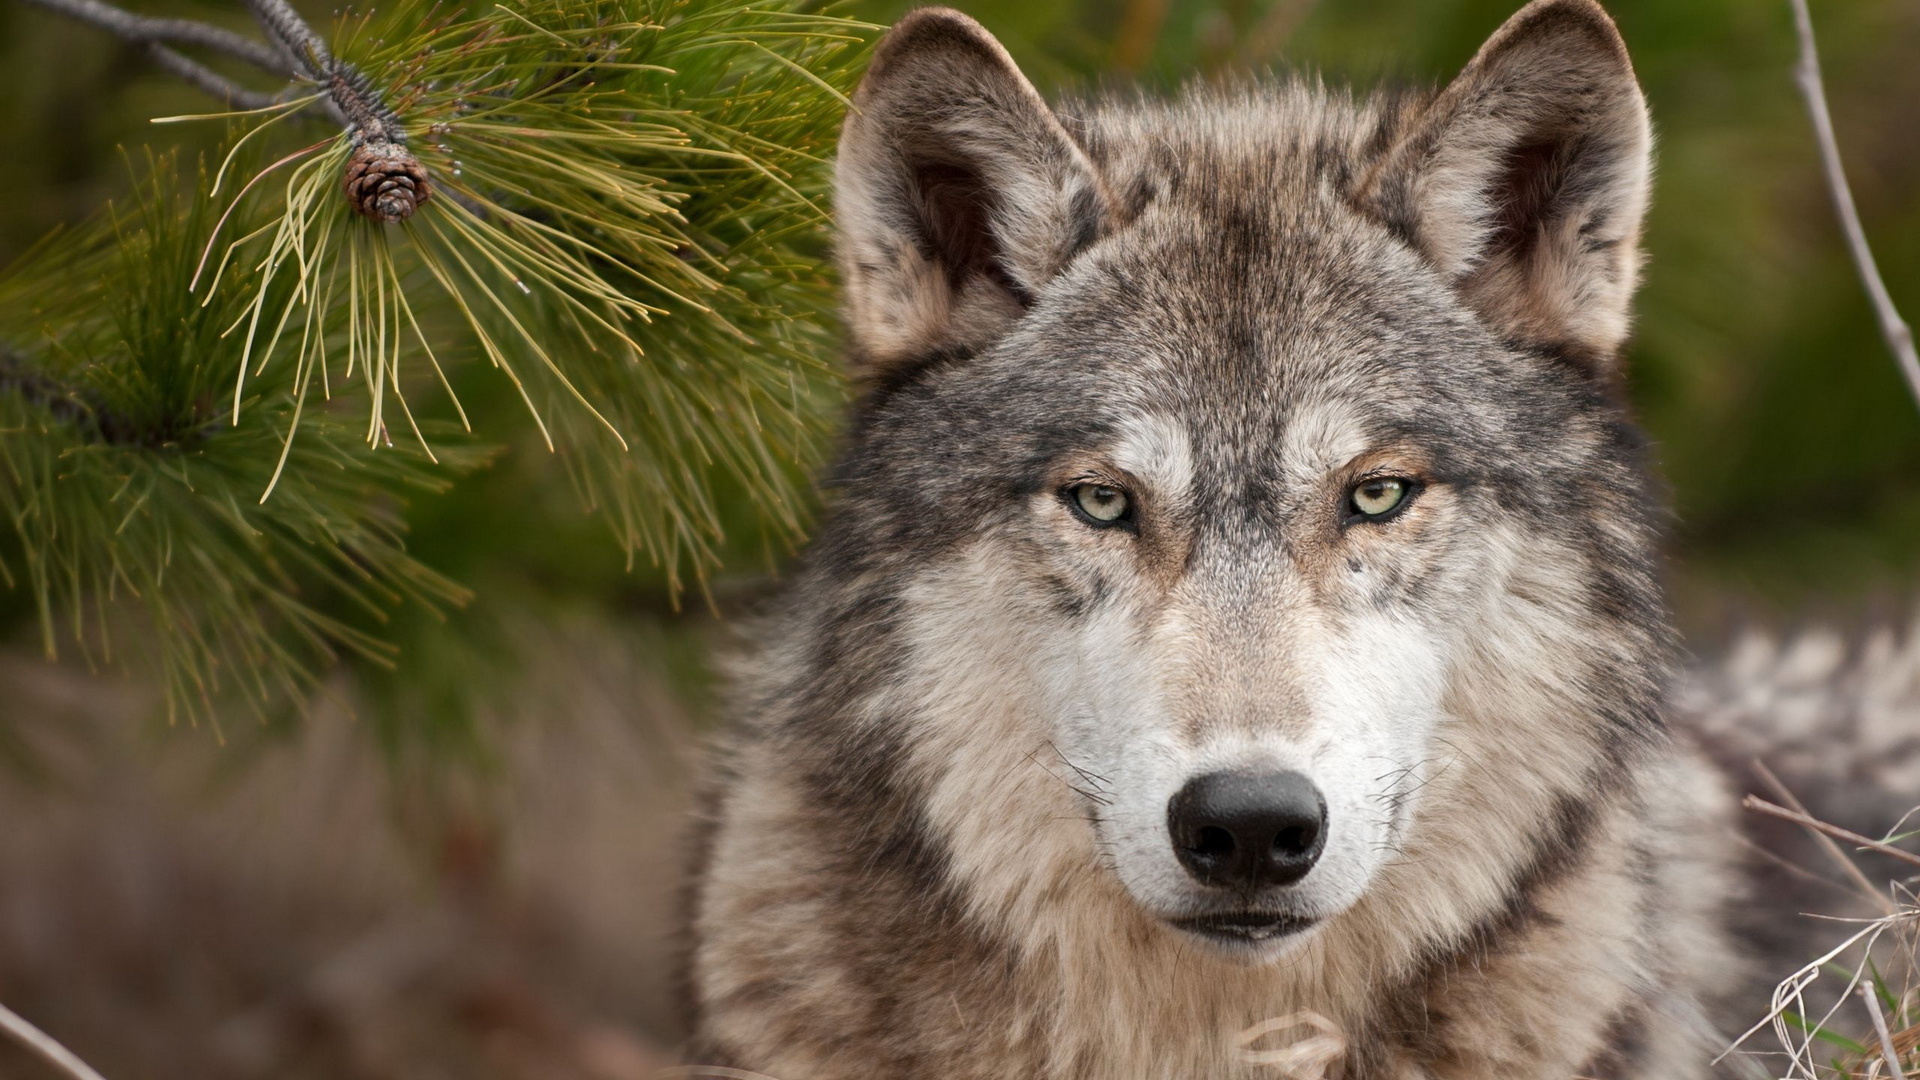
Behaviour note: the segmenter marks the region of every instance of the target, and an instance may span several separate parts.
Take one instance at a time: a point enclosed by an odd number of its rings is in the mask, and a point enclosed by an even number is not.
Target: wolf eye
[[[1108,527],[1120,524],[1129,519],[1131,514],[1131,503],[1127,494],[1118,488],[1096,483],[1082,483],[1070,487],[1065,493],[1070,506],[1088,523],[1097,527]]]
[[[1351,512],[1355,517],[1363,519],[1381,519],[1404,505],[1411,491],[1411,484],[1404,479],[1387,477],[1365,480],[1351,490],[1349,498]]]

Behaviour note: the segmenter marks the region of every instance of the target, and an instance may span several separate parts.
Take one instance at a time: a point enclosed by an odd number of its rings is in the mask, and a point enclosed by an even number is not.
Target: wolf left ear
[[[1048,280],[1104,229],[1110,203],[1104,186],[1086,155],[997,41],[973,19],[950,9],[924,8],[906,15],[883,39],[855,96],[842,136],[836,171],[836,213],[846,319],[861,375],[874,375],[934,351],[983,347],[1006,330]]]
[[[1522,344],[1560,354],[1597,374],[1611,375],[1627,330],[1640,261],[1638,240],[1649,188],[1651,136],[1646,107],[1623,42],[1612,21],[1594,0],[1534,0],[1509,20],[1419,118],[1358,189],[1358,199],[1429,257],[1497,333]]]

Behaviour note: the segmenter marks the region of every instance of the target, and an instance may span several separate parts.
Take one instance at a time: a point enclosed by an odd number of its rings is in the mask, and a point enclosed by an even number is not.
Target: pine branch
[[[1856,269],[1871,299],[1883,336],[1896,359],[1914,397],[1920,404],[1920,359],[1911,329],[1900,315],[1886,287],[1872,253],[1843,168],[1831,116],[1826,101],[1814,33],[1806,0],[1791,0],[1800,53],[1795,73],[1796,82],[1806,101],[1819,150],[1828,187]]]
[[[157,430],[99,401],[87,391],[35,369],[27,358],[4,342],[0,342],[0,393],[11,393],[56,418],[68,422],[100,443],[118,446],[159,446],[175,440],[170,433]]]
[[[4,344],[0,344],[0,393],[13,393],[62,420],[79,423],[91,422],[92,409],[83,402],[75,391],[58,380],[32,369],[22,356]]]
[[[171,47],[169,43],[205,47],[246,61],[272,74],[320,85],[327,109],[357,146],[370,148],[348,166],[376,174],[370,182],[349,175],[348,190],[362,212],[383,222],[404,221],[428,195],[427,175],[407,148],[403,127],[372,86],[356,69],[335,59],[317,32],[284,0],[249,0],[248,6],[270,43],[261,43],[226,29],[185,19],[145,17],[96,0],[24,0],[105,30],[131,43],[143,45],[155,64],[229,105],[244,110],[264,110],[284,101],[284,96],[246,89]]]
[[[439,491],[484,459],[454,388],[509,387],[473,420],[497,426],[507,401],[525,405],[589,510],[609,525],[630,559],[659,569],[650,586],[676,595],[689,568],[700,583],[723,557],[796,541],[812,508],[807,478],[844,392],[830,364],[832,295],[821,234],[827,159],[873,27],[800,11],[799,0],[521,0],[471,11],[406,0],[340,22],[323,43],[281,6],[261,0],[253,10],[302,98],[237,120],[234,149],[195,181],[161,171],[139,186],[131,216],[118,210],[0,277],[0,339],[16,348],[0,366],[0,528],[10,529],[23,573],[0,569],[32,594],[46,651],[67,640],[88,655],[150,661],[163,677],[170,711],[215,722],[235,697],[260,716],[293,715],[339,659],[369,670],[395,667],[394,617],[425,621],[469,595],[406,550],[408,494]],[[287,117],[329,106],[341,126],[326,138],[289,137]],[[408,401],[444,389],[439,416]]]
[[[325,44],[300,15],[284,0],[248,0],[249,9],[280,53],[292,63],[294,71],[313,81],[325,81],[332,71],[333,61]]]

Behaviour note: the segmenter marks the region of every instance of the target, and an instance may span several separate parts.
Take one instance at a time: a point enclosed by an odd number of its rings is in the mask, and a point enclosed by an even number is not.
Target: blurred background
[[[445,619],[403,612],[390,631],[404,658],[394,675],[342,665],[306,718],[168,727],[154,687],[105,663],[42,659],[29,596],[0,588],[0,997],[113,1077],[639,1077],[665,1060],[678,1036],[672,915],[697,747],[715,722],[712,657],[730,644],[730,619],[770,586],[789,547],[760,541],[752,506],[722,507],[741,526],[705,596],[675,597],[659,568],[633,567],[542,452],[520,444],[475,476],[409,507],[410,551],[475,593]],[[1785,0],[1610,0],[1654,110],[1659,162],[1630,368],[1632,400],[1655,440],[1675,501],[1670,581],[1694,650],[1709,654],[1739,624],[1884,620],[1909,611],[1920,549],[1920,414],[1898,376],[1840,240],[1791,71],[1796,46]],[[1445,81],[1516,5],[1512,0],[959,0],[998,35],[1043,90],[1071,92],[1138,80],[1162,88],[1251,68],[1292,64],[1346,81]],[[0,0],[0,265],[126,190],[124,155],[146,146],[213,150],[218,130],[149,124],[151,117],[205,109],[204,99],[103,35],[11,0]],[[1891,293],[1910,319],[1920,312],[1920,1],[1832,0],[1813,5],[1832,108],[1855,196]],[[137,10],[247,26],[230,7],[147,0]],[[833,11],[884,24],[909,5],[859,0]],[[48,1076],[0,1045],[0,1078]],[[513,443],[522,424],[488,434]]]

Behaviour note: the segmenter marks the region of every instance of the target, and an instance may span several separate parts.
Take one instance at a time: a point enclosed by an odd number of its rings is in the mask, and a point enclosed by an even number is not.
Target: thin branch
[[[292,63],[296,72],[309,79],[324,82],[333,71],[334,63],[324,43],[307,22],[284,0],[248,0],[248,6],[272,42]]]
[[[78,394],[62,383],[31,368],[25,359],[4,344],[0,344],[0,391],[18,394],[23,399],[65,421],[90,424],[94,411]]]
[[[152,447],[196,437],[197,427],[190,423],[184,429],[177,425],[143,423],[125,413],[106,407],[83,390],[36,370],[24,356],[0,341],[0,393],[13,394],[62,421],[72,424],[86,434],[110,445]]]
[[[1747,809],[1795,823],[1816,831],[1916,866],[1920,866],[1920,856],[1814,818],[1809,815],[1786,808],[1748,794],[1741,804]]]
[[[291,67],[274,49],[237,33],[215,26],[185,19],[147,17],[123,10],[97,0],[25,0],[47,10],[88,23],[134,43],[164,43],[204,47],[250,63],[270,73],[284,77],[292,75]]]
[[[1841,162],[1837,141],[1826,101],[1810,15],[1805,0],[1790,0],[1799,42],[1799,59],[1794,75],[1807,104],[1832,198],[1855,265],[1873,303],[1883,336],[1897,360],[1916,402],[1920,402],[1920,353],[1916,353],[1914,336],[1894,305],[1870,249]]]
[[[156,41],[146,43],[147,53],[157,65],[212,96],[220,99],[237,109],[251,110],[268,108],[281,102],[276,96],[244,88],[167,46]]]
[[[247,61],[285,79],[290,73],[289,64],[270,47],[221,28],[184,19],[154,18],[133,14],[97,0],[26,0],[45,9],[99,27],[132,44],[142,45],[155,64],[212,96],[240,109],[263,109],[279,102],[274,96],[243,87],[170,47],[169,42],[204,47]]]
[[[44,1061],[72,1080],[105,1080],[100,1074],[63,1046],[4,1005],[0,1005],[0,1028]]]

